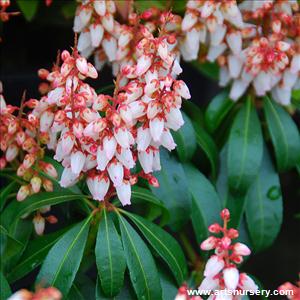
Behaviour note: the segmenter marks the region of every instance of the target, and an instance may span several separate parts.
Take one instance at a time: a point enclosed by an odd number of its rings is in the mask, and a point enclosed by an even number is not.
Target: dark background
[[[66,20],[60,11],[62,0],[58,4],[54,1],[53,5],[47,9],[43,3],[40,4],[38,15],[32,22],[27,22],[22,16],[14,17],[2,27],[1,37],[3,41],[0,45],[1,51],[0,60],[0,79],[3,83],[5,99],[12,104],[18,104],[25,88],[29,99],[39,97],[37,88],[40,81],[37,75],[37,70],[42,67],[47,68],[51,67],[56,58],[57,50],[69,49],[73,42],[72,19]],[[300,220],[295,219],[295,214],[300,212],[299,177],[295,172],[281,175],[282,188],[284,203],[284,222],[279,236],[271,248],[250,258],[244,266],[244,270],[256,276],[263,284],[266,289],[274,289],[284,282],[289,281],[295,282],[300,271]],[[182,77],[187,83],[190,89],[193,101],[197,103],[203,107],[219,90],[217,84],[202,76],[189,65],[183,64],[184,71]],[[100,74],[99,80],[95,82],[98,87],[111,84],[112,77],[110,69],[106,67]],[[25,282],[20,282],[20,287],[29,284],[26,279]],[[14,6],[8,10],[14,10]]]

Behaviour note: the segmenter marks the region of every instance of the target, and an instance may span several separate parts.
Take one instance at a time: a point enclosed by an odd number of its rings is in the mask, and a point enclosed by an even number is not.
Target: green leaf
[[[119,293],[123,285],[124,278],[124,274],[126,267],[126,262],[122,245],[121,240],[117,232],[113,222],[111,214],[107,214],[105,208],[102,213],[102,218],[99,224],[98,234],[97,235],[95,252],[98,271],[101,283],[102,289],[105,295],[109,297],[113,297]]]
[[[136,225],[142,233],[147,240],[156,251],[163,260],[167,263],[175,278],[178,284],[181,285],[186,278],[187,274],[187,264],[184,255],[180,246],[176,240],[172,236],[155,224],[141,217],[128,212],[123,211]]]
[[[165,268],[161,267],[158,267],[158,268],[160,279],[162,289],[163,297],[164,300],[173,300],[175,299],[178,292],[178,288],[173,279],[174,278],[171,278],[169,273],[166,272]]]
[[[138,0],[134,2],[135,7],[138,12],[142,12],[150,8],[155,7],[159,9],[164,10],[167,4],[162,1],[158,0]]]
[[[0,211],[2,211],[5,206],[6,203],[8,199],[8,197],[12,192],[17,190],[17,187],[20,185],[15,181],[13,181],[1,189],[0,196]]]
[[[228,183],[231,190],[239,194],[245,194],[255,178],[259,170],[261,163],[263,152],[263,139],[259,119],[249,97],[241,109],[237,114],[230,132],[228,144],[227,162],[228,178]]]
[[[11,270],[19,261],[19,260],[27,246],[33,231],[33,225],[32,220],[20,219],[15,229],[16,229],[14,233],[13,232],[13,237],[17,240],[22,243],[22,247],[9,261],[7,265],[5,270]]]
[[[38,7],[40,1],[36,0],[29,0],[31,1],[25,0],[17,0],[17,3],[20,8],[20,9],[24,16],[27,21],[31,21],[35,15],[37,11]]]
[[[74,18],[76,10],[76,2],[70,1],[72,2],[68,2],[64,3],[64,4],[61,9],[63,16],[68,19]]]
[[[151,187],[152,192],[162,201],[169,211],[170,215],[170,219],[169,223],[170,227],[174,230],[179,230],[188,219],[190,214],[191,202],[191,197],[189,193],[186,193],[187,187],[187,183],[182,165],[173,157],[166,151],[162,150],[160,154],[161,154],[161,162],[162,168],[160,172],[155,172],[154,174],[157,178],[159,182],[160,186],[157,188]]]
[[[188,116],[184,113],[182,113],[185,124],[177,131],[172,133],[174,140],[177,145],[176,150],[180,161],[185,162],[190,160],[193,156],[196,150],[197,145],[196,140],[196,138],[194,128],[191,121]]]
[[[217,64],[217,63],[204,62],[204,63],[197,61],[195,61],[190,64],[201,73],[207,77],[209,78],[217,81],[219,78],[219,68]]]
[[[208,179],[197,169],[193,165],[189,164],[185,164],[184,169],[188,182],[188,186],[189,190],[192,195],[192,222],[196,237],[199,244],[208,237],[208,226],[214,223],[219,221],[219,214],[221,210],[221,202],[218,195],[215,190],[215,189]]]
[[[118,214],[118,217],[120,226],[123,245],[125,251],[125,255],[130,276],[133,286],[137,295],[138,299],[145,300],[162,300],[162,292],[161,288],[158,274],[155,263],[152,256],[150,251],[135,230],[131,226],[122,216]]]
[[[214,178],[216,178],[218,167],[218,150],[216,145],[214,141],[210,135],[199,125],[195,123],[194,124],[194,128],[196,133],[196,137],[197,143],[199,146],[203,151],[207,157],[209,161],[211,166],[212,176]]]
[[[133,290],[132,289],[130,285],[129,287],[129,282],[125,281],[124,284],[124,285],[120,293],[116,296],[112,298],[106,297],[103,292],[102,288],[101,287],[100,280],[98,277],[96,284],[96,300],[128,300],[126,299],[135,300],[136,298],[136,297]]]
[[[289,114],[281,107],[273,101],[271,101],[268,97],[264,97],[264,111],[267,123],[268,128],[275,151],[277,166],[280,171],[288,170],[296,165],[300,160],[300,143],[299,132],[296,125]]]
[[[14,201],[8,205],[4,211],[1,216],[1,221],[4,227],[6,227],[10,232],[13,231],[19,218],[24,215],[28,214],[41,208],[50,205],[54,205],[65,202],[85,198],[86,196],[79,194],[75,194],[71,192],[66,190],[63,195],[61,192],[44,192],[40,193],[27,197],[25,201],[20,202]]]
[[[6,279],[1,271],[0,272],[0,292],[1,290],[0,296],[0,300],[4,300],[8,299],[8,298],[12,293],[9,285]]]
[[[222,208],[228,208],[230,212],[231,217],[230,218],[229,226],[238,229],[242,221],[242,218],[244,214],[245,209],[246,197],[245,195],[241,195],[233,194],[230,190],[228,186],[228,181],[227,158],[227,151],[228,145],[225,145],[222,150],[220,154],[220,167],[218,176],[216,184],[217,191],[222,201]]]
[[[220,125],[233,106],[235,105],[235,102],[230,99],[228,95],[228,91],[224,90],[213,98],[210,102],[206,110],[205,115],[205,123],[208,130],[211,133],[215,132],[215,131]]]
[[[77,272],[78,271],[83,254],[89,230],[89,224],[93,215],[91,215],[86,219],[79,223],[63,235],[55,245],[50,250],[45,260],[37,277],[36,284],[40,284],[42,283],[45,285],[54,286],[60,290],[63,295],[67,295],[72,285]]]
[[[184,101],[182,104],[183,110],[188,116],[192,122],[197,124],[202,125],[204,124],[204,115],[202,111],[199,106],[198,106],[194,103],[190,101]]]
[[[148,203],[150,207],[155,207],[157,214],[161,215],[161,223],[165,224],[169,219],[170,217],[169,211],[167,209],[159,199],[150,191],[148,189],[137,186],[133,186],[132,188],[131,195],[131,203],[134,204],[138,204],[142,202],[143,206],[147,203]]]
[[[27,274],[33,270],[41,264],[49,251],[54,244],[60,239],[62,234],[67,230],[65,228],[54,233],[45,235],[31,241],[29,243],[21,258],[19,263],[14,267],[10,269],[7,275],[8,282],[14,282]]]
[[[279,232],[282,221],[283,207],[279,177],[274,168],[266,148],[265,147],[263,162],[259,174],[250,189],[247,195],[246,212],[246,217],[249,231],[252,242],[256,251],[260,251],[268,247],[272,244]]]
[[[67,300],[95,300],[95,283],[87,276],[83,274],[78,274],[75,279],[69,293],[67,297]]]
[[[1,248],[0,246],[1,252],[1,265],[6,263],[20,251],[21,251],[24,245],[19,241],[9,234],[9,233],[1,224],[0,226],[0,236],[1,244],[0,242]]]

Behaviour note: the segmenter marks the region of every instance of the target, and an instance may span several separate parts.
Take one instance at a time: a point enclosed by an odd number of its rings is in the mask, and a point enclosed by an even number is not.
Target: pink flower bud
[[[12,144],[10,145],[9,145],[6,151],[5,156],[6,161],[9,162],[13,161],[17,156],[19,152],[19,149],[16,144]]]
[[[45,132],[48,131],[52,124],[54,119],[54,113],[50,111],[46,111],[44,112],[43,112],[40,118],[40,130],[41,132]]]
[[[124,170],[122,164],[116,161],[115,161],[111,163],[110,163],[107,169],[108,173],[110,178],[114,184],[115,188],[116,187],[120,186],[123,182]]]
[[[235,290],[237,287],[239,280],[239,272],[237,268],[235,267],[228,267],[223,270],[223,276],[226,288],[230,289],[231,290]]]
[[[148,70],[152,63],[152,57],[149,55],[142,55],[142,56],[138,58],[135,73],[137,76],[141,76],[143,74]]]
[[[235,255],[247,256],[251,254],[251,251],[245,244],[241,243],[237,242],[239,243],[237,243],[233,245],[233,250]]]
[[[239,235],[238,231],[236,229],[230,228],[227,233],[227,236],[231,239],[236,239]]]
[[[221,217],[224,221],[228,221],[230,218],[230,214],[229,210],[225,208],[225,209],[222,210],[220,215]]]
[[[157,117],[153,119],[151,119],[149,124],[150,130],[151,135],[153,139],[155,142],[159,142],[161,138],[164,128],[164,120],[161,118]]]
[[[130,201],[131,195],[131,186],[129,182],[127,181],[122,181],[124,182],[120,185],[116,187],[117,195],[123,206],[132,204],[131,203]]]
[[[0,160],[0,170],[4,169],[6,166],[7,162],[5,158],[1,157]]]
[[[216,237],[211,236],[211,237],[208,238],[201,243],[200,248],[205,251],[211,250],[215,248],[218,240]]]
[[[70,56],[70,53],[66,50],[65,50],[61,53],[61,57],[63,61],[67,60]]]
[[[85,75],[87,74],[88,70],[88,65],[86,59],[84,57],[80,57],[76,59],[76,66],[79,72]]]
[[[51,215],[45,218],[46,219],[48,223],[52,224],[56,224],[58,221],[58,219],[53,215]]]
[[[223,249],[228,249],[231,243],[231,239],[227,237],[223,237],[221,240],[221,245]]]
[[[46,80],[48,75],[49,75],[49,71],[45,69],[42,68],[38,70],[38,75],[40,79],[45,80]]]
[[[32,191],[34,192],[32,193],[38,193],[40,190],[42,182],[41,178],[40,178],[36,176],[34,176],[30,181]]]
[[[211,225],[208,227],[208,230],[212,233],[220,233],[222,229],[222,227],[217,223],[215,223]]]
[[[207,277],[213,277],[217,274],[223,269],[225,264],[223,259],[222,258],[217,256],[218,255],[214,255],[210,257],[206,264],[204,272],[204,276]]]
[[[80,151],[76,151],[71,154],[71,169],[74,174],[79,175],[81,172],[83,168],[85,161],[85,154]]]
[[[30,193],[30,189],[29,185],[24,185],[19,188],[19,189],[16,197],[17,201],[22,201],[26,199],[26,198]]]
[[[87,185],[93,197],[93,199],[100,201],[103,201],[105,196],[107,193],[110,183],[109,179],[105,176],[105,177],[98,175],[95,176],[87,178]]]
[[[252,278],[245,273],[241,273],[240,276],[240,283],[239,285],[243,290],[254,291],[258,290],[258,286],[257,286]]]
[[[45,220],[41,215],[37,215],[33,218],[33,222],[35,230],[35,231],[37,234],[38,235],[43,235],[45,227]]]
[[[96,79],[98,76],[97,70],[95,68],[91,63],[88,63],[88,70],[86,75],[91,78],[94,79]]]
[[[104,16],[106,11],[106,1],[104,0],[98,0],[93,2],[94,4],[94,8],[98,15],[100,16]]]
[[[43,179],[43,188],[46,190],[44,191],[51,192],[53,191],[53,184],[51,180],[47,179]]]

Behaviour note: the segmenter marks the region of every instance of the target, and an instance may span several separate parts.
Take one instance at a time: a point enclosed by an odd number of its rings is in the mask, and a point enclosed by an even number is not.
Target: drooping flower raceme
[[[29,100],[22,103],[21,108],[16,107],[6,103],[1,90],[0,99],[0,104],[1,108],[0,113],[0,128],[1,140],[0,147],[3,154],[0,159],[0,169],[4,168],[9,164],[13,166],[17,169],[17,175],[22,178],[23,181],[28,183],[21,186],[17,194],[17,200],[22,201],[29,195],[37,193],[43,188],[47,191],[53,191],[53,186],[52,181],[45,177],[40,175],[40,171],[45,172],[49,177],[57,178],[57,171],[51,163],[44,161],[44,151],[43,146],[46,142],[45,136],[39,134],[40,120],[30,113],[26,115],[23,110],[27,108],[31,109],[37,105],[38,101],[34,99]],[[18,111],[18,115],[14,113]]]
[[[171,14],[168,12],[161,12],[157,7],[150,8],[139,14],[134,11],[133,1],[127,1],[122,3],[115,1],[109,1],[89,0],[87,1],[82,1],[78,6],[75,17],[73,31],[79,33],[78,49],[82,56],[87,57],[94,53],[95,66],[99,71],[107,61],[112,65],[113,76],[117,76],[121,67],[129,63],[132,64],[136,62],[135,58],[136,46],[141,37],[144,30],[149,31],[154,34],[157,30],[162,28],[170,34],[180,33],[181,16]]]
[[[160,169],[159,150],[160,144],[170,150],[176,147],[169,129],[177,130],[183,125],[183,121],[180,110],[182,97],[190,98],[189,91],[183,81],[174,80],[174,76],[179,73],[181,69],[172,50],[172,46],[165,36],[154,38],[150,32],[145,30],[138,45],[139,56],[135,65],[127,65],[122,68],[122,73],[117,78],[115,91],[113,96],[96,94],[93,88],[82,81],[87,77],[96,78],[97,72],[94,67],[78,54],[76,48],[72,55],[66,51],[61,54],[63,62],[61,67],[48,74],[47,78],[51,83],[52,90],[42,98],[32,113],[40,118],[42,124],[41,131],[48,139],[48,148],[55,150],[55,159],[63,164],[64,169],[60,182],[61,186],[66,187],[74,185],[85,173],[87,185],[94,199],[101,201],[109,198],[116,193],[123,205],[130,204],[131,190],[131,185],[137,183],[137,177],[141,176],[148,180],[151,185],[158,185],[157,180],[151,173]],[[137,158],[143,170],[136,174],[131,174],[131,170],[135,167]]]
[[[221,234],[222,237],[211,236],[201,243],[201,249],[208,251],[214,249],[215,254],[210,257],[206,264],[204,272],[204,279],[199,287],[199,291],[211,291],[212,293],[209,299],[215,300],[216,299],[224,299],[221,297],[226,297],[225,299],[240,299],[238,294],[234,295],[234,293],[227,293],[227,290],[232,291],[245,290],[255,292],[258,288],[252,278],[245,273],[240,273],[237,267],[243,260],[243,256],[248,256],[251,252],[247,246],[239,242],[233,243],[233,240],[238,237],[238,231],[232,228],[227,228],[227,225],[230,218],[230,212],[226,208],[220,213],[224,223],[223,227],[216,223],[209,226],[209,231],[214,234]]]
[[[230,98],[237,101],[245,92],[252,85],[257,96],[264,96],[268,91],[272,93],[273,99],[284,105],[289,105],[291,97],[291,91],[300,87],[299,73],[300,69],[300,38],[299,7],[297,1],[242,1],[238,6],[235,0],[229,1],[196,1],[190,0],[187,4],[187,10],[182,23],[182,29],[186,34],[181,47],[182,56],[186,60],[195,60],[198,56],[200,43],[203,44],[203,51],[201,51],[200,60],[212,62],[217,61],[220,66],[220,85],[225,86],[231,82]]]

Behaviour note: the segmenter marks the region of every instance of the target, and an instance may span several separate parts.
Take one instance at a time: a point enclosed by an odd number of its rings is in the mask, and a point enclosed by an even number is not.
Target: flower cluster
[[[85,174],[88,187],[94,199],[101,201],[109,198],[116,193],[123,205],[130,204],[131,190],[131,185],[136,183],[138,176],[144,177],[153,185],[158,185],[157,180],[151,173],[160,169],[159,150],[160,144],[170,150],[176,147],[169,129],[177,130],[183,125],[183,121],[180,110],[182,98],[191,98],[188,89],[183,81],[175,80],[174,76],[182,71],[175,55],[172,51],[172,41],[168,40],[166,36],[155,38],[149,31],[144,30],[137,47],[137,63],[133,65],[127,65],[123,67],[120,74],[117,78],[115,91],[113,96],[96,94],[93,88],[82,81],[87,77],[94,78],[98,77],[96,69],[82,57],[75,48],[72,54],[64,50],[61,56],[63,62],[60,68],[56,67],[49,74],[43,69],[44,76],[50,83],[51,91],[39,101],[38,105],[33,109],[32,114],[41,121],[40,131],[48,141],[48,148],[55,150],[54,158],[65,166],[60,182],[61,186],[66,187],[73,185]],[[143,170],[135,175],[130,173],[135,166],[138,159]]]
[[[220,292],[224,291],[224,295],[226,295],[226,290],[234,291],[237,290],[241,290],[256,291],[258,288],[254,281],[245,273],[238,273],[237,264],[240,264],[243,260],[243,256],[247,256],[251,253],[250,249],[245,245],[239,242],[233,243],[232,240],[238,238],[238,231],[232,228],[227,228],[227,226],[230,216],[228,209],[223,209],[220,215],[224,222],[223,227],[216,223],[209,226],[209,231],[214,234],[222,234],[222,237],[211,236],[201,243],[201,249],[207,251],[215,249],[215,254],[210,257],[206,264],[204,272],[204,279],[199,287],[199,290],[205,290],[218,291],[218,295],[223,294]],[[227,299],[240,299],[233,292],[232,295],[227,295]],[[211,295],[211,300],[220,299],[215,295]]]
[[[151,8],[140,14],[134,13],[133,1],[120,2],[108,0],[104,1],[87,0],[89,1],[84,1],[78,6],[75,17],[73,31],[80,33],[78,43],[78,50],[85,58],[95,52],[95,66],[99,71],[107,61],[112,64],[113,73],[116,77],[123,65],[135,62],[135,56],[136,46],[144,31],[149,31],[153,33],[162,28],[170,34],[178,34],[180,30],[181,17],[165,12],[161,12],[156,8]]]
[[[16,292],[6,300],[58,300],[62,299],[62,295],[60,291],[53,287],[47,287],[49,288],[40,289],[34,293],[31,292],[25,289],[20,290]]]
[[[192,60],[198,57],[200,42],[204,46],[199,59],[212,62],[217,61],[220,66],[220,85],[225,86],[231,82],[232,86],[230,93],[231,99],[238,100],[252,84],[256,95],[262,96],[271,91],[274,100],[284,105],[289,105],[291,97],[291,91],[300,87],[299,73],[300,69],[300,21],[299,6],[297,1],[243,1],[238,6],[235,0],[227,1],[198,1],[190,0],[187,4],[187,10],[182,23],[182,29],[186,34],[181,47],[183,58],[187,60]]]
[[[42,171],[49,176],[55,178],[59,175],[51,163],[44,161],[44,150],[43,146],[46,142],[45,136],[39,132],[40,126],[43,126],[43,119],[39,120],[35,115],[31,113],[27,114],[23,113],[25,108],[33,109],[39,102],[33,98],[28,101],[23,101],[20,108],[7,104],[2,93],[2,88],[1,86],[0,101],[0,134],[2,138],[0,145],[1,152],[3,153],[0,159],[0,169],[4,169],[8,163],[17,169],[17,174],[23,181],[28,183],[21,186],[17,195],[17,201],[23,201],[29,195],[37,193],[43,188],[47,191],[53,191],[53,182],[44,176],[40,175]],[[17,115],[13,113],[18,112]]]
[[[280,291],[286,291],[287,297],[288,299],[295,300],[300,300],[300,282],[299,280],[296,284],[296,285],[291,284],[293,283],[287,282],[281,285],[278,289]]]

